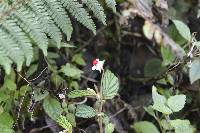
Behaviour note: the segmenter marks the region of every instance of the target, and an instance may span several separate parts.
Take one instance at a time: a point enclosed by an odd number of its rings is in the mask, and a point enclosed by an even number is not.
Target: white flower
[[[62,130],[64,131],[60,131],[59,133],[67,133],[67,130]]]
[[[95,61],[94,59],[92,63],[93,65],[92,70],[96,70],[100,71],[100,74],[102,69],[103,71],[103,66],[105,61],[104,60],[102,61],[98,60],[100,59],[95,59]]]
[[[59,98],[61,99],[65,99],[65,95],[63,94],[59,94]]]

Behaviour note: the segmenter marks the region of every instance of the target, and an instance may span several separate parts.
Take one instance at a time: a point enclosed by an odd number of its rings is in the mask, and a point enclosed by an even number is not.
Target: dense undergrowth
[[[14,132],[33,133],[47,132],[58,133],[80,133],[84,132],[89,133],[103,132],[108,133],[114,132],[119,133],[195,133],[200,131],[200,113],[199,109],[200,103],[200,85],[199,81],[200,77],[200,44],[199,13],[200,1],[196,0],[108,0],[4,0],[0,2],[0,63],[1,67],[0,76],[0,133],[10,133]]]

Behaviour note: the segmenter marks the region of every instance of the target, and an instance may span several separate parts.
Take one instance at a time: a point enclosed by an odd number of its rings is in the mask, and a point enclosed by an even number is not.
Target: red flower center
[[[96,58],[95,60],[93,60],[92,64],[95,65],[99,62],[98,61]]]

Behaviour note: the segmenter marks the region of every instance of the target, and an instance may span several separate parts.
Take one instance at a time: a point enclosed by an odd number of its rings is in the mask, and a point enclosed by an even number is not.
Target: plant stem
[[[103,81],[102,83],[104,75],[104,70],[102,70],[102,74],[101,83],[100,92],[99,90],[100,94],[100,104],[98,112],[99,114],[98,122],[99,126],[99,132],[102,133],[103,133],[103,120],[102,116],[103,104],[103,100],[102,87]]]
[[[159,126],[162,133],[165,133],[165,131],[162,127],[161,121],[159,117],[157,112],[154,114],[157,116],[154,117],[158,123]]]
[[[102,133],[103,133],[103,119],[101,114],[103,107],[103,103],[104,102],[100,101],[99,114],[100,114],[99,117],[98,121],[99,127],[99,132]]]

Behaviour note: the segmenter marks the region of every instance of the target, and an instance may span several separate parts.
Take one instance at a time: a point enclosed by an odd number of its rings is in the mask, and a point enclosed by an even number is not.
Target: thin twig
[[[118,111],[113,115],[108,118],[111,119],[115,117],[122,112],[128,108],[126,106],[124,107]]]
[[[30,82],[35,80],[39,78],[47,68],[46,66],[37,77],[33,79],[27,81],[29,81]]]
[[[96,82],[94,83],[98,82],[98,81],[92,78],[87,77],[83,75],[81,75],[82,78],[88,80],[86,81]]]

